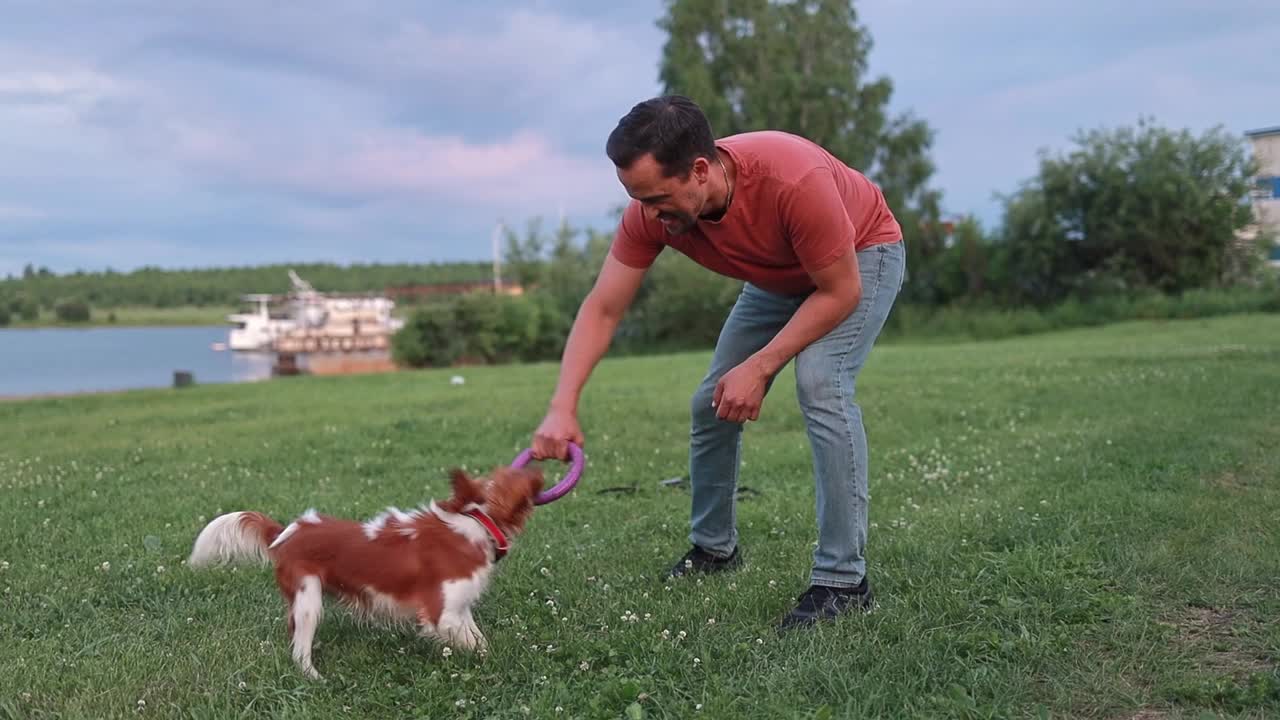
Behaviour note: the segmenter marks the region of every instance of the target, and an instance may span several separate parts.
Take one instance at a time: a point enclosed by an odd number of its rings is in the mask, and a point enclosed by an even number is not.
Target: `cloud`
[[[629,45],[626,32],[527,8],[505,12],[494,22],[448,23],[408,16],[394,22],[357,20],[339,5],[329,13],[239,5],[193,10],[179,23],[162,10],[146,21],[151,32],[126,48],[114,47],[100,61],[9,51],[19,70],[0,76],[0,99],[20,95],[57,105],[66,136],[97,139],[96,152],[117,156],[118,162],[60,163],[61,172],[160,176],[190,188],[218,192],[254,192],[320,204],[388,201],[450,209],[519,216],[562,207],[574,214],[603,214],[623,197],[601,148],[606,129],[623,100],[600,109],[606,95],[564,82],[575,75],[600,88],[618,65],[599,59]],[[22,172],[47,173],[33,157]],[[621,52],[623,67],[635,55]],[[48,118],[30,119],[29,130]]]
[[[944,205],[958,212],[974,212],[990,226],[1000,221],[1000,207],[993,193],[1010,193],[1036,172],[1039,149],[1064,150],[1078,130],[1135,124],[1141,116],[1153,117],[1160,124],[1199,131],[1221,124],[1231,132],[1269,123],[1280,109],[1275,105],[1273,38],[1280,34],[1280,14],[1266,0],[1225,0],[1217,3],[1171,0],[1157,10],[1144,4],[1119,4],[1097,0],[1070,4],[1019,3],[1012,0],[987,0],[964,4],[939,3],[928,13],[911,3],[868,3],[862,13],[876,39],[872,66],[895,79],[894,107],[912,109],[938,131],[933,151],[938,169],[934,182],[944,190]]]
[[[46,213],[36,208],[30,207],[0,204],[0,223],[7,221],[24,221],[41,219],[47,217]]]
[[[549,205],[568,203],[576,212],[602,208],[622,197],[621,187],[600,182],[613,171],[606,158],[590,159],[563,152],[539,131],[520,130],[495,142],[472,142],[457,134],[439,135],[403,128],[371,127],[317,136],[297,135],[251,127],[210,125],[207,120],[175,119],[160,130],[149,124],[138,128],[135,141],[165,148],[194,181],[215,187],[231,185],[256,188],[278,194],[307,196],[339,203],[389,201],[446,205],[456,208],[510,212],[545,212]]]

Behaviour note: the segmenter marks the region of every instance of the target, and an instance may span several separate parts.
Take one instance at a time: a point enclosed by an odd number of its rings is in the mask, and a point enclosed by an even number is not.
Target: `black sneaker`
[[[779,630],[783,631],[810,626],[821,620],[830,620],[844,613],[856,610],[871,612],[875,599],[865,576],[856,588],[839,588],[815,585],[808,588],[798,599],[797,605],[781,622]]]
[[[712,573],[735,569],[741,566],[742,560],[739,548],[735,547],[730,556],[723,558],[717,556],[695,545],[671,568],[668,574],[668,578],[676,578],[692,573]]]

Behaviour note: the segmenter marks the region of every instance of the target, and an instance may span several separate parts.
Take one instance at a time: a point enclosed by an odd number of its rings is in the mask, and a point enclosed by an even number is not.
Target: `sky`
[[[638,0],[610,5],[582,0],[511,2],[316,0],[312,2],[4,0],[0,27],[0,276],[19,273],[28,262],[57,272],[236,266],[291,262],[426,262],[491,259],[491,234],[499,221],[521,230],[533,219],[612,231],[612,209],[627,199],[602,148],[609,131],[632,104],[662,91],[656,75],[664,37],[655,22],[665,8],[662,0]],[[872,35],[871,72],[894,80],[891,112],[923,117],[935,131],[933,180],[948,213],[976,215],[988,228],[1000,222],[999,194],[1012,193],[1036,171],[1038,150],[1065,150],[1078,130],[1134,124],[1142,117],[1198,132],[1220,125],[1232,134],[1280,123],[1280,4],[1272,0],[1174,0],[1129,3],[1093,0],[857,0],[859,19]]]

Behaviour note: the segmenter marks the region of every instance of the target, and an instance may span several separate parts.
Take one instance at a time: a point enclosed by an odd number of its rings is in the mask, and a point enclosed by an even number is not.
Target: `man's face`
[[[706,158],[697,158],[687,177],[674,176],[665,177],[660,165],[651,154],[645,154],[636,160],[629,168],[616,170],[618,177],[630,196],[640,202],[647,217],[659,220],[668,234],[677,235],[692,229],[707,203],[709,172],[710,166]]]

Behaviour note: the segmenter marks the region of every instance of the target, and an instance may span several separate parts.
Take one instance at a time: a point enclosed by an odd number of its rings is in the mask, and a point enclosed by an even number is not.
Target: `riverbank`
[[[202,307],[198,306],[185,306],[170,308],[140,307],[129,306],[109,309],[92,309],[90,319],[84,322],[61,322],[51,311],[44,311],[35,320],[24,320],[18,317],[12,317],[8,329],[116,327],[165,327],[188,326],[227,326],[226,315],[236,312],[236,308],[217,306]]]

